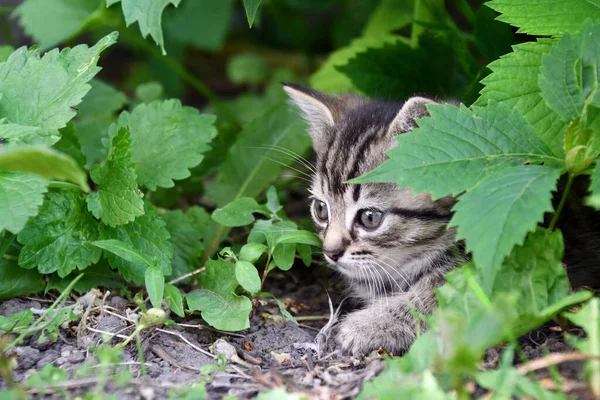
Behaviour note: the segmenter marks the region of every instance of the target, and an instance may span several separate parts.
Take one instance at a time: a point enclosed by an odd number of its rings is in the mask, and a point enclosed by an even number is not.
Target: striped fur
[[[416,337],[417,326],[409,308],[428,313],[435,307],[434,289],[443,283],[443,275],[459,263],[463,253],[454,242],[455,230],[446,228],[454,202],[451,197],[433,201],[429,194],[417,194],[391,183],[350,184],[344,182],[373,170],[386,160],[385,152],[399,143],[393,137],[416,128],[415,118],[428,115],[425,104],[433,101],[415,96],[403,104],[377,102],[355,96],[332,96],[293,84],[285,84],[285,89],[308,122],[316,156],[316,169],[310,190],[314,205],[323,201],[328,209],[328,219],[324,222],[315,213],[314,206],[312,214],[316,229],[323,242],[323,249],[326,261],[344,277],[352,294],[362,302],[363,309],[350,313],[340,322],[337,339],[343,350],[353,354],[365,354],[380,348],[395,354],[404,352]],[[363,210],[383,213],[382,223],[374,229],[369,229],[360,221]]]

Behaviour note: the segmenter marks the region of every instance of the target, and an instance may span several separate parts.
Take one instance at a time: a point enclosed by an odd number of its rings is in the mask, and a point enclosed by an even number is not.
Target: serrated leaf
[[[0,231],[5,230],[15,234],[21,231],[27,222],[29,218],[38,214],[38,210],[43,202],[48,185],[48,181],[40,176],[33,174],[0,170]]]
[[[253,213],[260,213],[266,216],[267,212],[264,207],[260,205],[253,198],[243,197],[226,205],[225,207],[216,209],[211,216],[214,221],[220,224],[230,227],[236,227],[248,225],[254,222],[255,220]]]
[[[132,221],[137,217],[144,214],[144,204],[142,199],[143,195],[137,186],[137,175],[131,157],[132,143],[128,128],[121,128],[118,134],[111,141],[111,148],[107,160],[100,164],[95,166],[91,173],[91,178],[99,187],[98,191],[87,196],[88,209],[99,219],[104,223],[112,227],[125,224]]]
[[[234,293],[238,285],[235,275],[235,268],[233,264],[223,259],[208,260],[206,264],[206,272],[199,277],[201,289],[193,291],[186,296],[188,306],[191,311],[200,310],[204,320],[212,326],[218,329],[233,331],[243,330],[249,327],[249,315],[252,309],[252,303],[247,297],[239,296]]]
[[[595,21],[600,19],[600,4],[595,1],[547,0],[493,0],[485,4],[501,14],[497,19],[503,22],[508,23],[519,28],[517,33],[527,33],[532,35],[549,36],[557,36],[567,32],[577,32],[586,18],[590,18]]]
[[[161,24],[162,14],[165,8],[170,4],[176,7],[180,4],[181,0],[107,0],[107,7],[108,7],[120,1],[122,10],[127,26],[137,22],[139,26],[142,35],[145,39],[149,34],[153,39],[161,48],[163,55],[166,55],[163,34]]]
[[[213,124],[215,120],[214,115],[200,114],[197,109],[191,107],[183,106],[179,100],[156,101],[148,104],[141,104],[134,108],[132,112],[123,111],[119,116],[118,123],[111,126],[111,137],[116,136],[118,129],[128,125],[133,143],[132,152],[132,159],[136,166],[139,185],[155,190],[157,186],[166,187],[174,186],[173,180],[180,180],[190,176],[189,169],[198,165],[204,158],[203,153],[210,149],[208,144],[217,133]]]
[[[148,266],[145,272],[145,286],[148,293],[149,298],[153,307],[157,308],[161,308],[164,291],[165,280],[161,266],[158,263],[156,259]]]
[[[91,87],[87,84],[100,69],[96,65],[101,52],[116,42],[118,32],[113,32],[99,41],[96,45],[90,48],[86,45],[80,45],[73,48],[65,48],[60,52],[56,49],[49,51],[40,59],[39,50],[28,50],[24,47],[16,50],[5,63],[0,64],[0,112],[5,124],[24,127],[11,136],[1,136],[9,139],[9,144],[18,144],[25,133],[27,138],[26,144],[37,144],[52,145],[59,139],[58,130],[66,126],[66,123],[74,117],[76,113],[72,107],[77,106]]]
[[[148,204],[146,204],[146,214],[136,218],[132,223],[115,227],[110,227],[100,223],[100,239],[104,241],[111,239],[119,240],[127,243],[137,252],[142,255],[148,260],[157,259],[159,265],[162,269],[164,276],[169,276],[172,272],[171,262],[173,254],[173,250],[170,240],[170,236],[163,221],[156,215],[156,211]],[[145,273],[147,265],[140,262],[131,262],[109,253],[104,253],[113,268],[118,268],[120,273],[125,280],[134,282],[141,285],[144,281]]]
[[[39,146],[28,146],[20,145],[22,146],[0,147],[0,169],[32,173],[36,174],[50,180],[56,180],[72,182],[80,186],[83,191],[89,191],[89,187],[87,181],[87,174],[82,170],[74,159],[53,149]]]
[[[258,9],[262,1],[263,0],[243,0],[245,10],[249,26],[251,29],[254,22],[257,12]]]
[[[593,24],[588,20],[583,25],[580,32],[573,36],[566,32],[559,43],[543,56],[541,72],[539,79],[539,84],[544,99],[549,106],[566,121],[570,121],[583,114],[588,105],[600,105],[600,93],[598,93],[598,81],[600,73],[600,24]],[[597,10],[600,18],[600,2]]]
[[[34,218],[30,219],[25,227],[18,235],[18,241],[24,245],[19,255],[19,266],[29,269],[37,268],[40,273],[47,274],[57,271],[60,277],[64,277],[76,269],[82,270],[100,260],[101,250],[91,244],[98,239],[98,224],[86,210],[84,198],[82,194],[72,190],[62,190],[58,192],[48,193],[38,215]]]
[[[13,15],[20,17],[20,25],[24,27],[25,32],[33,38],[39,45],[42,50],[48,49],[74,36],[83,30],[88,23],[102,11],[104,5],[102,0],[25,0],[15,11]]]
[[[259,276],[258,272],[255,266],[249,262],[245,261],[238,261],[235,265],[235,273],[236,279],[241,286],[247,291],[253,294],[257,293],[261,287],[261,280]]]
[[[183,304],[183,297],[179,289],[173,285],[167,283],[164,286],[164,299],[168,306],[170,310],[179,316],[183,318],[185,315]]]
[[[592,173],[591,177],[590,190],[589,188],[590,195],[586,199],[586,204],[600,210],[600,163],[597,162],[595,167]]]
[[[27,294],[34,294],[40,292],[44,289],[45,283],[43,276],[36,271],[21,268],[12,260],[0,258],[0,301],[4,301],[15,297]]]
[[[266,245],[259,243],[247,243],[240,249],[239,256],[239,260],[248,262],[253,263],[257,261],[267,249]]]
[[[544,213],[552,210],[552,192],[556,187],[556,183],[561,171],[547,166],[531,165],[529,166],[519,166],[497,172],[482,180],[478,185],[462,196],[454,208],[454,215],[448,226],[458,226],[457,239],[466,239],[467,250],[472,252],[475,263],[483,272],[484,289],[490,290],[492,286],[497,272],[505,256],[510,253],[515,244],[522,244],[527,233],[534,230],[538,222],[542,221]]]
[[[398,136],[399,146],[387,152],[390,158],[374,171],[350,182],[396,182],[402,187],[409,187],[418,192],[431,192],[434,198],[439,198],[449,194],[456,195],[475,186],[484,178],[505,169],[530,161],[543,161],[548,165],[563,165],[563,160],[557,157],[535,133],[531,127],[515,109],[510,109],[502,103],[490,103],[487,107],[470,110],[462,106],[458,108],[451,105],[432,105],[428,107],[432,117],[419,120],[420,128]]]
[[[169,211],[161,215],[171,236],[171,243],[173,248],[172,272],[171,276],[178,277],[194,270],[199,267],[200,259],[204,251],[203,236],[210,222],[210,215],[202,208],[194,206],[190,208],[184,213],[180,210]]]
[[[115,112],[121,109],[127,102],[127,97],[121,92],[109,85],[97,79],[92,79],[90,82],[91,89],[85,96],[78,108],[77,116],[74,120],[75,130],[80,142],[82,151],[85,155],[86,159],[86,168],[91,170],[94,164],[105,159],[108,153],[108,148],[104,146],[102,140],[109,137],[109,128],[111,124],[116,118]]]
[[[142,264],[149,266],[151,265],[151,262],[143,255],[135,249],[133,247],[130,243],[119,240],[113,239],[107,239],[105,240],[99,240],[92,242],[92,246],[93,245],[109,252],[131,263]]]
[[[492,70],[492,74],[483,79],[481,83],[485,85],[480,97],[474,105],[481,106],[486,106],[490,100],[501,102],[511,108],[518,109],[523,116],[531,125],[539,137],[550,147],[554,154],[560,157],[564,157],[563,138],[568,122],[563,121],[560,116],[553,112],[543,99],[541,95],[541,90],[538,84],[538,78],[541,68],[543,55],[549,52],[554,41],[547,39],[538,39],[538,42],[524,43],[513,47],[513,52],[506,55],[488,65],[488,68]]]

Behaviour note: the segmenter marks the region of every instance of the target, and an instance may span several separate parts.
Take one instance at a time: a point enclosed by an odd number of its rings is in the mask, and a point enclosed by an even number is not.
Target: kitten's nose
[[[345,249],[343,248],[339,248],[329,249],[323,248],[323,252],[330,258],[334,261],[336,261],[344,255]]]

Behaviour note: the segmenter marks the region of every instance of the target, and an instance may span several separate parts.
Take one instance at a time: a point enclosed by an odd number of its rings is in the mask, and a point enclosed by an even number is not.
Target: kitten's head
[[[348,184],[344,182],[373,170],[387,159],[385,152],[398,144],[394,137],[418,127],[414,119],[429,116],[426,105],[435,101],[420,97],[411,98],[403,104],[378,102],[351,95],[334,96],[292,84],[285,84],[284,88],[294,103],[298,106],[308,123],[316,156],[316,169],[310,190],[312,195],[311,213],[322,242],[326,261],[352,281],[364,283],[367,296],[371,297],[392,291],[405,291],[424,270],[435,268],[436,260],[448,252],[453,243],[453,233],[446,228],[453,203],[451,197],[433,201],[429,194],[415,194],[409,189],[401,189],[394,183]]]

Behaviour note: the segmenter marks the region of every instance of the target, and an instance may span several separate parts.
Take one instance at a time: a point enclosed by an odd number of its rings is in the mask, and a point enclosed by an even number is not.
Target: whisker
[[[267,157],[264,158],[266,159],[281,165],[285,167],[293,170],[309,178],[311,178],[313,177],[309,174],[296,168],[286,164],[278,160],[277,160]]]
[[[278,151],[291,157],[303,165],[314,173],[316,173],[316,167],[304,157],[290,149],[281,146],[273,145],[264,145],[266,146],[255,147],[255,148]]]

